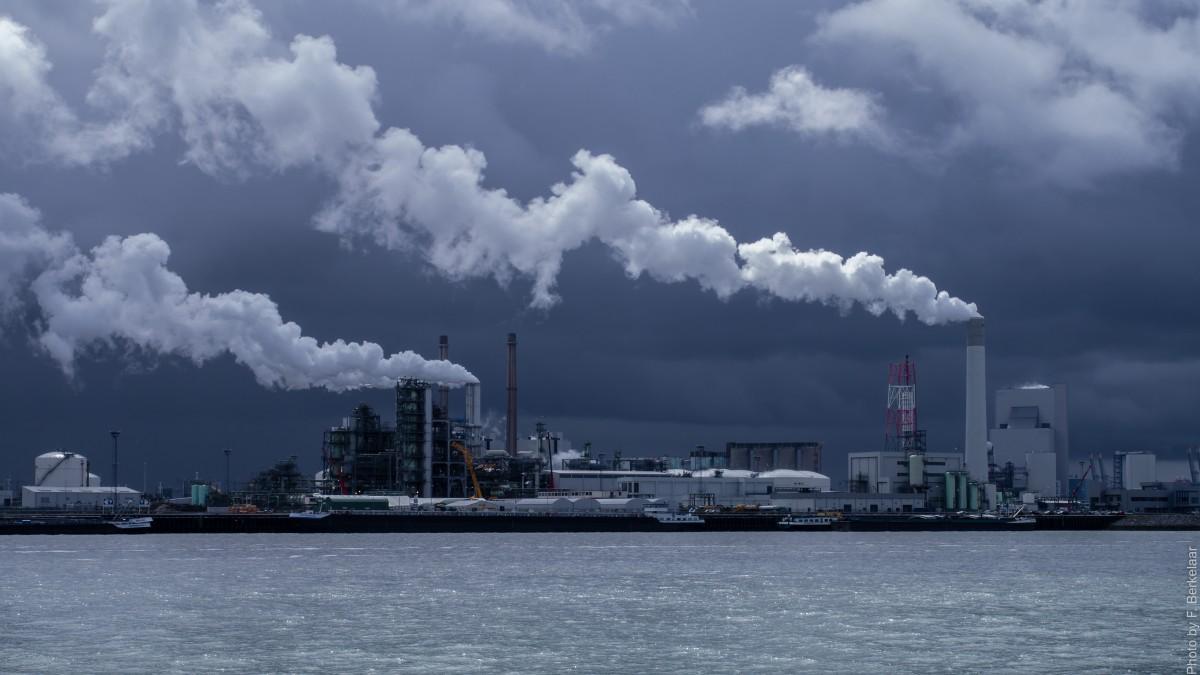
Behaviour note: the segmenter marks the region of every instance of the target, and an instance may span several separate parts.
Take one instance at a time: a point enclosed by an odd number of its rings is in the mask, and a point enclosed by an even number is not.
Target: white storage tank
[[[89,473],[87,486],[92,487],[97,487],[102,486],[102,481],[101,477],[97,474],[93,473]]]
[[[45,487],[87,487],[89,481],[88,462],[85,456],[71,452],[63,451],[52,451],[38,456],[35,460],[35,476],[34,485]]]
[[[925,483],[924,478],[924,456],[920,454],[913,454],[909,456],[909,485],[914,488],[923,487]]]

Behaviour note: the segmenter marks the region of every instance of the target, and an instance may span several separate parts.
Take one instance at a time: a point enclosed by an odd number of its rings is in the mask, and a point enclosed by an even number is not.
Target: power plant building
[[[1009,464],[1024,468],[1028,475],[1027,489],[1046,496],[1063,495],[1066,489],[1069,466],[1069,434],[1067,412],[1067,390],[1065,385],[1057,384],[1053,386],[1035,385],[997,390],[995,394],[995,412],[994,425],[989,434],[992,451],[992,464],[997,472],[1005,473]]]
[[[1115,487],[1127,490],[1140,490],[1144,485],[1157,483],[1156,455],[1152,453],[1140,452],[1120,452],[1114,453],[1114,477]]]
[[[856,494],[923,493],[929,495],[931,505],[940,504],[945,484],[946,472],[961,472],[965,470],[963,456],[955,453],[926,453],[918,455],[895,452],[855,452],[848,454],[848,469],[849,491]]]

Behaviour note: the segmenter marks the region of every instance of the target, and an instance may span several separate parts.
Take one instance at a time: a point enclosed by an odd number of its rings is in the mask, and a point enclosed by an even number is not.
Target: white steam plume
[[[694,216],[674,221],[637,196],[633,177],[610,156],[579,151],[572,160],[577,170],[570,183],[553,185],[550,196],[521,205],[502,191],[482,188],[485,159],[480,152],[455,146],[427,149],[409,130],[389,129],[342,173],[340,195],[317,216],[317,228],[349,237],[366,236],[391,249],[419,249],[430,263],[452,279],[489,274],[504,282],[515,272],[533,277],[533,306],[546,308],[558,301],[554,288],[564,253],[596,238],[610,247],[631,278],[644,273],[663,282],[694,280],[723,299],[744,288],[755,288],[786,300],[816,301],[846,309],[858,302],[877,315],[889,310],[902,319],[910,312],[929,325],[977,317],[976,306],[937,290],[932,280],[903,269],[888,275],[881,257],[862,252],[846,260],[828,251],[795,249],[785,234],[741,245],[716,221]]]
[[[0,290],[12,301],[17,287],[32,268],[40,270],[30,286],[42,318],[37,342],[71,377],[78,354],[94,346],[129,344],[154,353],[184,356],[198,365],[227,352],[251,371],[262,386],[290,389],[321,388],[337,391],[367,387],[387,387],[403,376],[450,384],[478,381],[465,368],[447,361],[427,360],[409,350],[387,356],[377,343],[336,341],[323,343],[303,335],[299,324],[284,321],[276,304],[266,295],[238,290],[214,295],[189,292],[183,279],[166,267],[170,252],[166,243],[153,233],[109,238],[88,253],[78,252],[68,236],[49,233],[39,225],[39,213],[14,194],[0,194]]]
[[[158,3],[134,1],[112,3],[94,27],[109,43],[106,60],[89,98],[121,113],[113,121],[143,133],[128,148],[148,146],[148,134],[178,119],[188,161],[212,175],[242,174],[256,167],[274,171],[312,165],[337,179],[339,192],[314,219],[318,228],[351,239],[367,238],[390,249],[416,251],[441,273],[453,279],[491,275],[503,284],[517,274],[533,278],[533,306],[546,308],[558,301],[555,289],[564,254],[594,239],[610,247],[631,278],[644,274],[665,282],[694,280],[723,299],[748,287],[788,300],[818,301],[845,309],[858,302],[875,314],[890,311],[903,319],[910,312],[929,325],[977,316],[975,306],[938,290],[932,281],[903,269],[888,275],[880,257],[863,252],[848,259],[822,250],[795,250],[786,234],[742,244],[715,221],[694,215],[676,221],[637,196],[633,176],[610,156],[581,150],[571,159],[576,169],[569,182],[553,185],[550,195],[521,204],[501,189],[484,188],[484,154],[462,146],[427,147],[409,129],[382,129],[373,112],[377,81],[371,67],[342,65],[331,38],[299,35],[291,43],[291,58],[279,58],[258,12],[242,1],[199,6],[196,2]]]

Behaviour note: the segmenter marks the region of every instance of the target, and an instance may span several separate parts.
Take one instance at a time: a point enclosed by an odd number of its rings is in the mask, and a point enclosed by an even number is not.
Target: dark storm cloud
[[[677,217],[695,213],[718,219],[740,242],[787,231],[797,246],[876,253],[979,305],[989,324],[989,385],[1002,386],[1035,380],[1070,384],[1074,450],[1176,449],[1197,433],[1190,414],[1200,402],[1195,363],[1200,324],[1194,301],[1200,278],[1194,261],[1197,157],[1193,128],[1188,125],[1176,168],[1100,177],[1086,190],[1014,182],[1001,172],[1002,151],[974,150],[933,169],[859,143],[802,137],[768,128],[716,133],[697,124],[697,112],[739,84],[754,92],[782,67],[807,63],[817,81],[833,87],[868,87],[861,63],[842,63],[835,48],[805,41],[818,28],[817,11],[781,5],[701,4],[675,24],[616,27],[597,34],[586,50],[565,54],[537,44],[503,44],[467,37],[450,23],[394,21],[370,6],[335,12],[328,6],[263,3],[264,21],[284,46],[296,32],[333,37],[341,63],[374,67],[380,94],[374,114],[382,125],[408,127],[428,145],[471,144],[487,155],[486,187],[504,187],[522,201],[545,194],[549,185],[568,177],[576,149],[610,153],[637,178],[639,196]],[[89,247],[108,234],[160,233],[173,247],[172,266],[196,290],[215,293],[239,288],[266,293],[314,337],[375,340],[390,351],[412,347],[432,356],[438,333],[450,333],[452,356],[484,380],[485,408],[503,410],[503,335],[513,329],[521,336],[522,419],[547,418],[574,440],[635,454],[776,437],[825,440],[829,473],[840,476],[843,451],[880,447],[886,363],[910,353],[919,360],[921,419],[939,449],[961,445],[962,330],[872,318],[855,308],[846,319],[830,308],[767,300],[743,291],[724,303],[696,286],[627,279],[607,248],[594,244],[567,253],[557,287],[565,302],[547,312],[528,310],[529,282],[515,278],[506,289],[484,279],[446,282],[416,256],[338,247],[335,238],[310,230],[309,220],[336,191],[336,182],[307,167],[217,179],[178,163],[188,148],[170,134],[155,136],[154,147],[103,168],[63,169],[37,163],[0,163],[0,189],[23,194],[53,224]],[[108,426],[125,427],[133,465],[147,460],[152,482],[221,471],[220,447],[233,446],[242,472],[293,453],[315,470],[321,428],[338,420],[361,398],[389,411],[387,391],[340,395],[266,391],[228,359],[198,369],[174,358],[129,362],[116,351],[86,359],[74,388],[17,333],[7,332],[3,348],[7,374],[0,395],[12,423],[1,450],[6,470],[22,477],[36,453],[61,444],[105,457]],[[74,110],[86,110],[83,95],[104,52],[88,27],[91,11],[52,16],[35,4],[10,11],[43,41],[55,67],[49,81]],[[887,106],[951,123],[956,111],[910,91],[887,92]]]

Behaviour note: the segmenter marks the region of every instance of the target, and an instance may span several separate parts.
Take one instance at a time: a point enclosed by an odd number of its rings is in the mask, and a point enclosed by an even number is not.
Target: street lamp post
[[[117,513],[118,503],[118,462],[118,438],[121,432],[117,430],[110,431],[113,441],[113,511],[114,517]]]

